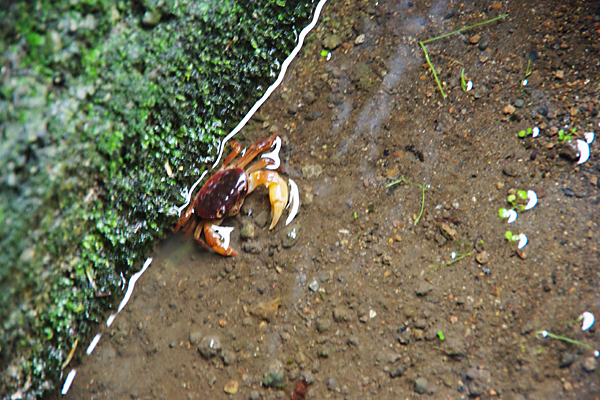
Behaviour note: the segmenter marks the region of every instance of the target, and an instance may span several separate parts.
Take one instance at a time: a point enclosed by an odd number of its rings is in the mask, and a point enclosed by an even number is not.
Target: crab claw
[[[289,195],[287,182],[282,178],[281,178],[277,172],[269,170],[261,170],[251,173],[249,176],[249,181],[248,194],[258,186],[262,184],[269,189],[269,196],[273,215],[271,224],[269,230],[274,229],[288,202]]]
[[[229,235],[233,228],[226,228],[220,227],[209,222],[204,225],[204,235],[206,242],[206,244],[216,252],[224,256],[237,256],[238,252],[229,246]]]

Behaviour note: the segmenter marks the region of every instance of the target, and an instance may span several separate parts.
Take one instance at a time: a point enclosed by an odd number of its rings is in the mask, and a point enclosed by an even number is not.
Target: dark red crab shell
[[[229,215],[228,213],[235,207],[239,210],[239,207],[247,194],[248,188],[248,180],[246,172],[241,168],[231,168],[218,172],[207,181],[198,193],[196,202],[195,211],[198,216],[205,219],[213,219],[222,218]]]

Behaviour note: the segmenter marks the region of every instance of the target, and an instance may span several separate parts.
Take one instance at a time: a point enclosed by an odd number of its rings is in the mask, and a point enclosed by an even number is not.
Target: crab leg
[[[270,137],[258,140],[246,151],[245,155],[232,165],[232,167],[243,168],[255,158],[259,154],[272,146],[275,140],[279,135],[275,134]]]
[[[199,233],[195,237],[196,241],[202,245],[206,245],[206,244],[216,252],[222,255],[227,256],[237,256],[238,252],[231,247],[232,246],[225,247],[220,233],[219,233],[214,229],[214,225],[219,225],[223,220],[209,220],[204,222],[203,221],[204,234],[207,243],[203,243]]]
[[[233,149],[232,151],[227,157],[224,161],[220,169],[223,169],[241,152],[241,145],[238,141],[234,140],[232,140],[229,144]]]
[[[184,214],[184,215],[179,218],[177,226],[174,229],[174,233],[178,232],[181,227],[186,224],[186,223],[192,215],[194,212],[195,198],[194,201],[188,208]]]
[[[248,175],[248,193],[252,192],[256,187],[262,184],[269,189],[269,196],[273,215],[272,222],[269,228],[271,231],[277,223],[288,201],[288,189],[287,182],[281,178],[277,172],[269,170],[259,170]]]

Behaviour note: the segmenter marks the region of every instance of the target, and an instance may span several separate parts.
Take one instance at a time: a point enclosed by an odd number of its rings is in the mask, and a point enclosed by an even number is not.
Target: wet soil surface
[[[283,138],[281,174],[299,185],[302,205],[294,221],[285,227],[286,214],[271,232],[267,190],[258,190],[247,198],[240,214],[223,222],[235,228],[230,244],[241,252],[237,258],[221,257],[176,234],[156,249],[153,264],[138,282],[133,298],[111,327],[99,326],[102,339],[92,355],[84,356],[85,342],[70,365],[79,371],[67,398],[76,399],[289,399],[299,380],[307,379],[306,399],[432,398],[583,399],[600,397],[599,370],[591,348],[543,337],[536,332],[544,330],[600,348],[600,331],[594,326],[583,333],[577,318],[586,310],[600,316],[599,153],[594,141],[589,161],[578,166],[578,149],[559,140],[558,131],[576,129],[572,143],[584,132],[599,130],[600,20],[598,1],[499,2],[333,1],[283,87],[271,98],[238,139],[245,146],[276,132]],[[510,225],[497,214],[511,192],[530,189],[536,191],[540,202]],[[507,13],[507,18],[426,44],[448,98],[442,100],[418,42]],[[519,251],[505,239],[506,230],[527,235],[529,243]],[[540,136],[519,138],[516,132],[539,126]],[[461,69],[474,86],[468,93],[461,90]],[[320,55],[325,47],[332,57]]]

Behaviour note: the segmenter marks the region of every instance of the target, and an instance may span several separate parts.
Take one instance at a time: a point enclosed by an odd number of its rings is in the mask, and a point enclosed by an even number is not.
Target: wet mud
[[[597,360],[590,348],[538,335],[543,330],[600,348],[600,334],[595,326],[583,333],[577,318],[586,310],[600,316],[599,277],[599,158],[596,141],[592,143],[590,160],[578,166],[578,154],[558,138],[558,130],[599,131],[600,13],[597,2],[464,2],[351,1],[328,3],[323,18],[285,82],[237,138],[245,146],[278,132],[283,140],[281,175],[298,183],[302,203],[298,216],[286,227],[284,217],[271,231],[268,192],[262,188],[248,196],[240,214],[222,223],[234,227],[230,243],[241,255],[230,259],[208,251],[177,233],[155,249],[153,263],[139,281],[131,300],[111,327],[98,326],[102,339],[90,357],[81,350],[70,365],[79,371],[66,399],[292,399],[340,399],[419,398],[590,399],[599,397]],[[517,190],[535,190],[540,201],[510,225],[498,215],[499,208],[508,207],[507,196]],[[448,97],[442,99],[418,42],[507,13],[509,17],[425,45]],[[528,244],[519,250],[504,237],[507,230],[528,235]],[[540,136],[519,138],[518,131],[539,126]],[[463,92],[460,78],[462,69],[474,88]]]

